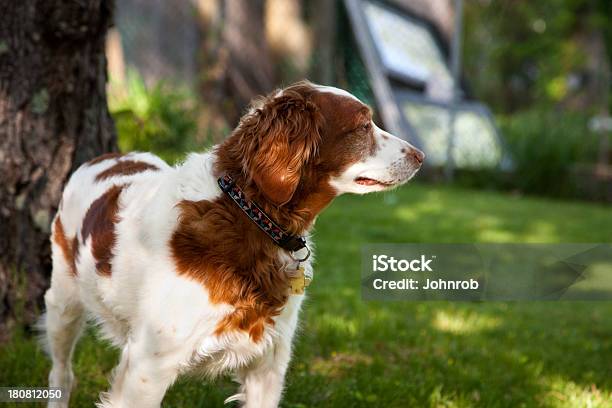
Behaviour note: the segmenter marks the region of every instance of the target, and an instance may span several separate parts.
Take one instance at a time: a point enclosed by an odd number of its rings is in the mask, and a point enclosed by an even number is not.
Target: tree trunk
[[[115,130],[106,105],[106,62],[104,52],[105,33],[111,22],[113,5],[111,0],[78,0],[67,2],[59,0],[30,0],[16,1],[0,0],[0,172],[2,179],[0,186],[0,337],[17,321],[30,325],[40,311],[42,296],[48,284],[51,269],[49,241],[50,224],[58,205],[63,187],[68,177],[79,165],[98,154],[116,149]]]
[[[211,137],[215,143],[221,142],[229,133],[227,120],[224,109],[222,107],[227,99],[224,82],[227,59],[227,53],[221,41],[224,21],[224,2],[220,0],[197,0],[196,5],[199,17],[199,28],[201,39],[198,63],[199,80],[198,85],[200,93],[204,102],[201,107],[198,122],[199,128],[204,130],[204,134]]]
[[[274,71],[274,79],[283,84],[289,84],[307,76],[312,60],[313,54],[312,27],[316,27],[320,20],[324,20],[323,25],[327,24],[328,20],[335,18],[333,14],[337,3],[332,0],[319,1],[310,7],[316,15],[312,25],[307,24],[304,17],[308,4],[303,0],[266,0],[265,9],[265,35],[271,54]],[[322,38],[323,43],[317,43],[317,49],[323,51],[319,47],[327,49],[330,42],[330,36]],[[331,10],[331,15],[327,15]]]
[[[315,63],[313,67],[313,75],[316,82],[326,85],[334,85],[334,72],[336,67],[335,58],[336,33],[337,25],[336,27],[337,15],[336,10],[338,6],[335,1],[325,0],[315,0],[312,5],[312,8],[315,43],[317,44],[317,49],[315,53]]]
[[[231,128],[233,128],[236,124],[244,109],[253,97],[270,92],[274,84],[272,60],[265,33],[265,0],[253,0],[249,1],[237,0],[227,0],[224,4],[225,17],[222,35],[223,49],[221,55],[224,68],[223,86],[226,100],[220,102]]]

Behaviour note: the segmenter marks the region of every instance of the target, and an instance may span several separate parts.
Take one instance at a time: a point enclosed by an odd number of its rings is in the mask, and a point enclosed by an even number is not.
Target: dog
[[[344,193],[362,194],[390,189],[410,180],[421,166],[425,155],[412,145],[378,128],[372,119],[372,110],[349,92],[302,81],[255,101],[230,136],[222,143],[201,154],[190,154],[182,164],[172,167],[150,153],[106,154],[83,164],[69,179],[52,226],[52,275],[50,288],[45,295],[46,311],[42,319],[45,340],[52,362],[48,385],[70,392],[74,379],[70,359],[86,319],[98,323],[100,334],[121,350],[120,362],[112,374],[110,391],[101,393],[97,407],[134,408],[159,407],[167,389],[182,373],[202,373],[211,378],[230,372],[241,386],[237,394],[228,398],[250,408],[277,407],[281,398],[285,373],[291,357],[291,347],[305,290],[312,277],[313,245],[308,235],[318,215],[337,196]],[[69,404],[61,401],[48,406],[63,407]]]

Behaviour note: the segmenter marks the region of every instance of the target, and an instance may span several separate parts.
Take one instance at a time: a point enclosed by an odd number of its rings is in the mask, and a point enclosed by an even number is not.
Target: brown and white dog
[[[98,407],[144,408],[159,407],[167,389],[180,374],[194,371],[213,376],[230,371],[241,385],[239,393],[229,398],[252,408],[276,407],[280,399],[303,294],[290,294],[289,287],[307,247],[293,254],[277,245],[220,187],[219,178],[229,174],[246,199],[255,203],[290,236],[303,236],[312,251],[308,235],[318,214],[337,196],[346,192],[362,194],[392,188],[409,180],[420,168],[424,155],[419,150],[375,126],[370,109],[351,94],[340,89],[301,82],[256,101],[229,138],[206,153],[189,155],[184,163],[173,168],[157,157],[148,153],[110,154],[96,158],[80,167],[66,184],[59,210],[54,220],[52,237],[53,271],[43,322],[53,366],[49,376],[50,386],[71,390],[73,383],[71,360],[74,345],[88,316],[99,324],[103,336],[122,349],[121,359],[114,372],[110,391],[102,394]],[[311,257],[300,264],[311,275]]]

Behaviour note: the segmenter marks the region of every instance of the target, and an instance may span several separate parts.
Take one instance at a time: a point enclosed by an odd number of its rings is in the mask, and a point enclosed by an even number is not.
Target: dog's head
[[[347,192],[361,194],[388,189],[406,183],[420,169],[425,154],[408,143],[382,130],[373,122],[371,109],[348,92],[336,88],[316,85],[306,82],[300,82],[254,102],[252,108],[241,120],[240,124],[229,141],[235,160],[241,161],[241,170],[248,183],[253,183],[265,198],[277,206],[281,206],[302,201],[313,195],[326,195],[331,200],[335,196]]]

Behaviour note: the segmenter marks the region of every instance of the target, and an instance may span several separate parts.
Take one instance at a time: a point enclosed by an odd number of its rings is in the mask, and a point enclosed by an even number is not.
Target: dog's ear
[[[243,147],[247,147],[243,157],[244,169],[267,199],[279,207],[290,201],[300,182],[303,166],[315,156],[320,142],[321,115],[316,105],[297,90],[286,90],[281,93],[277,93],[260,102],[260,106],[246,116],[241,125],[243,132]]]

